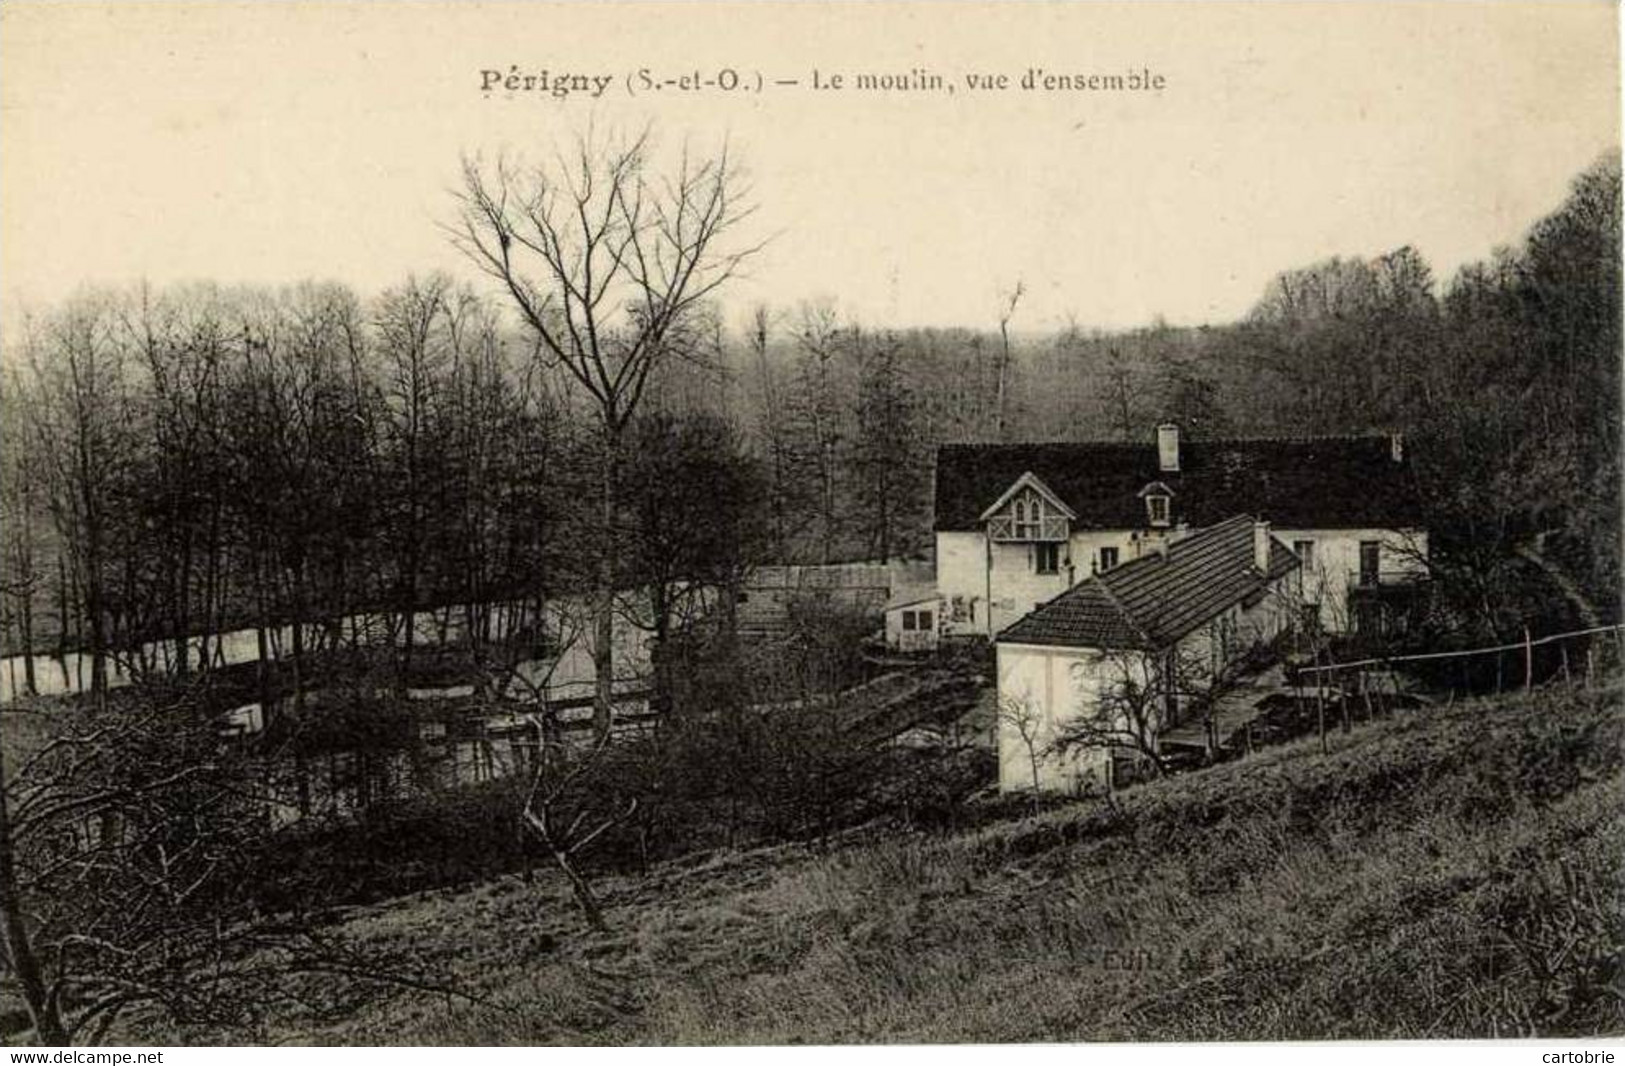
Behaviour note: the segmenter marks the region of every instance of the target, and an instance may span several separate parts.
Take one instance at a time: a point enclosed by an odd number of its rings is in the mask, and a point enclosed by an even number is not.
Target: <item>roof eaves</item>
[[[1028,469],[992,504],[980,514],[980,521],[988,521],[1018,492],[1024,487],[1031,487],[1053,506],[1070,520],[1076,520],[1077,514],[1069,506],[1034,473]]]

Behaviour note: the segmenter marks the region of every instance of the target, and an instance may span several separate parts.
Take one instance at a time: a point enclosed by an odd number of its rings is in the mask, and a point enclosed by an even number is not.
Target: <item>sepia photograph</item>
[[[1492,1041],[1535,1061],[1609,1063],[1625,1031],[1625,623],[1622,616],[1620,23],[1615,2],[589,2],[8,0],[0,11],[0,1040],[7,1063],[190,1063],[189,1049],[304,1048],[375,1062],[410,1047],[1050,1045],[1053,1059],[1155,1046],[1203,1059],[1238,1043]],[[29,1048],[129,1048],[124,1059]]]

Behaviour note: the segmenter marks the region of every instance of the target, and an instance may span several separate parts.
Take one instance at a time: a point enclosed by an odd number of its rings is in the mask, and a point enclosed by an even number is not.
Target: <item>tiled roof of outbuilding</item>
[[[1135,529],[1147,526],[1145,504],[1139,493],[1150,483],[1161,481],[1171,490],[1173,521],[1208,526],[1241,509],[1264,516],[1281,529],[1346,528],[1404,529],[1418,525],[1421,511],[1411,487],[1409,462],[1393,460],[1389,436],[1307,438],[1181,441],[1179,472],[1161,472],[1155,444],[1102,442],[940,446],[936,455],[934,528],[939,531],[977,531],[983,511],[1025,473],[1032,472],[1077,514],[1073,529]]]
[[[1244,602],[1299,566],[1296,555],[1276,538],[1271,537],[1268,575],[1254,567],[1254,519],[1248,515],[1238,515],[1172,543],[1165,555],[1146,556],[1082,582],[1040,606],[998,634],[998,642],[1076,647],[1160,649],[1175,643],[1233,605]]]

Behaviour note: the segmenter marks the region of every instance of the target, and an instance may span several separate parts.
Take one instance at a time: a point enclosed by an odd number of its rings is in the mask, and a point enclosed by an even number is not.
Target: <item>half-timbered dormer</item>
[[[980,517],[986,523],[989,537],[993,542],[1063,542],[1069,539],[1071,524],[1078,516],[1064,503],[1034,474],[1026,472],[1011,485]]]

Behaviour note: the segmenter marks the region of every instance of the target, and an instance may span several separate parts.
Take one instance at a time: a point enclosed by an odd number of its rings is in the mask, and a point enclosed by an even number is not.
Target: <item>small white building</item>
[[[1212,525],[1239,511],[1269,516],[1277,536],[1302,559],[1297,595],[1307,615],[1329,631],[1352,631],[1381,616],[1385,605],[1405,599],[1424,572],[1429,542],[1400,436],[1182,441],[1177,425],[1159,426],[1156,441],[942,446],[937,455],[934,517],[937,591],[942,598],[943,634],[993,636],[1044,602],[1087,579],[1163,549],[1184,530]]]
[[[1156,748],[1156,734],[1180,724],[1190,686],[1237,660],[1247,649],[1274,638],[1299,619],[1298,557],[1259,520],[1239,514],[1213,526],[1178,537],[1161,548],[1070,587],[996,635],[1000,790],[1083,791],[1110,787],[1111,735],[1135,733]],[[1099,743],[1056,750],[1055,741],[1085,722]]]
[[[933,651],[938,645],[941,618],[940,599],[934,587],[926,585],[901,588],[885,605],[885,634],[887,648],[904,652]]]

